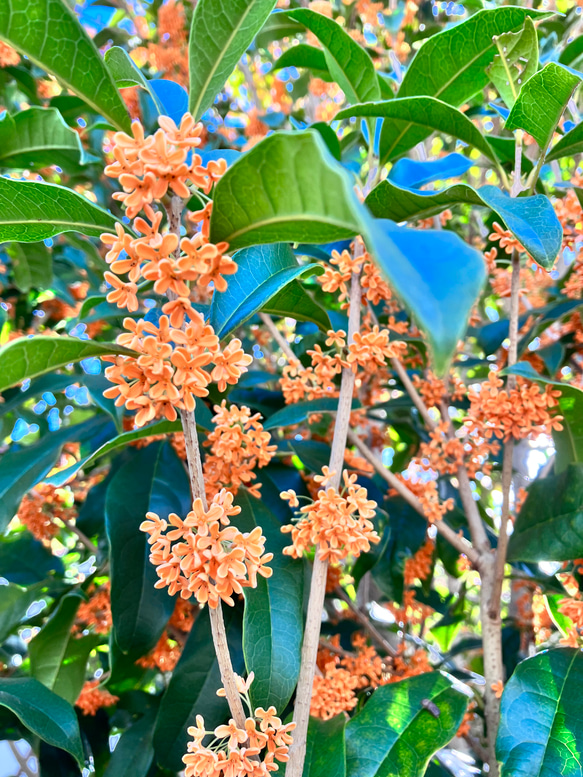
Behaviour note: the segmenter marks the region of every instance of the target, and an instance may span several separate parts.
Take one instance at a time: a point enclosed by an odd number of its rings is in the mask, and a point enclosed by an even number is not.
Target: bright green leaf
[[[346,720],[345,716],[341,714],[333,718],[325,721],[315,718],[310,718],[308,729],[303,777],[345,777],[346,773],[345,730]]]
[[[152,89],[148,80],[141,72],[129,55],[126,50],[118,46],[113,46],[105,52],[104,59],[107,66],[118,88],[130,88],[136,86],[140,87],[147,91],[154,103],[159,114],[166,114],[155,91]]]
[[[229,281],[227,288],[224,292],[215,292],[210,310],[210,322],[217,335],[222,339],[260,310],[279,292],[286,288],[293,280],[322,269],[317,264],[299,265],[291,248],[286,242],[248,248],[236,253],[233,258],[238,266],[238,271]]]
[[[331,328],[331,324],[327,311],[317,303],[298,281],[293,281],[278,292],[263,306],[262,311],[268,314],[283,317],[289,317],[299,321],[307,321],[317,324],[324,332]]]
[[[53,277],[52,255],[42,241],[38,243],[13,243],[7,247],[6,252],[11,259],[13,280],[16,287],[23,292],[27,292],[33,289],[42,290],[50,288]]]
[[[116,127],[126,131],[130,128],[130,119],[125,106],[95,46],[81,25],[76,13],[66,0],[7,0],[0,5],[0,38],[26,56],[44,70],[55,75],[61,83],[80,97],[99,114]]]
[[[535,138],[543,154],[546,151],[558,124],[562,114],[574,90],[580,84],[581,79],[565,68],[551,61],[522,85],[520,93],[504,125],[507,130],[523,129]]]
[[[109,213],[74,191],[54,184],[22,181],[0,177],[0,241],[37,242],[65,232],[78,232],[91,236],[99,236],[104,232],[115,232],[116,219]]]
[[[583,122],[580,122],[564,135],[558,141],[551,149],[547,155],[545,161],[549,162],[561,158],[581,153],[583,150]]]
[[[361,711],[350,720],[346,728],[347,777],[422,777],[433,754],[453,738],[466,710],[468,698],[454,686],[449,678],[438,671],[409,678],[377,689]],[[436,718],[422,703],[426,700],[433,703],[440,711]]]
[[[7,114],[0,120],[0,168],[37,169],[49,166],[57,165],[67,172],[77,172],[83,161],[84,153],[78,133],[68,126],[56,108],[43,108],[34,106],[13,115]]]
[[[328,79],[330,79],[326,57],[323,50],[306,44],[299,44],[289,48],[278,58],[274,64],[274,69],[280,69],[289,67],[304,68],[309,69],[321,79],[323,74]]]
[[[494,159],[495,155],[487,141],[469,118],[460,111],[444,102],[433,97],[418,96],[418,97],[399,98],[380,102],[370,102],[351,106],[342,110],[335,116],[335,120],[355,116],[384,117],[380,138],[380,158],[382,163],[396,159],[423,140],[434,131],[445,133],[473,146],[490,159]]]
[[[540,653],[521,662],[515,670],[504,690],[501,703],[501,720],[496,743],[496,755],[501,764],[501,777],[553,777],[557,775],[581,775],[580,744],[583,740],[583,722],[580,712],[580,689],[583,682],[583,655],[580,650],[573,648],[560,648]]]
[[[487,70],[494,85],[508,108],[512,108],[524,83],[538,71],[538,40],[535,26],[531,17],[526,17],[523,29],[515,33],[509,32],[496,37],[497,52],[492,63]]]
[[[149,510],[166,519],[171,511],[184,517],[191,507],[190,487],[184,467],[168,443],[155,443],[136,452],[116,473],[108,488],[105,507],[106,529],[110,547],[111,583],[111,606],[115,641],[122,651],[138,658],[148,652],[158,641],[174,608],[174,600],[165,589],[153,588],[158,579],[155,568],[150,562],[146,534],[138,529]]]
[[[562,613],[559,609],[560,602],[566,598],[563,594],[545,594],[544,598],[547,610],[554,624],[561,632],[564,637],[568,636],[570,629],[575,628],[574,622],[568,617]]]
[[[333,413],[337,412],[338,406],[338,398],[323,398],[291,404],[274,413],[267,419],[263,423],[264,429],[268,430],[276,428],[290,426],[304,422],[310,414],[329,412]],[[357,409],[361,407],[360,400],[354,399],[352,405],[352,409]]]
[[[125,354],[130,355],[134,353],[113,343],[103,343],[79,340],[63,336],[55,337],[39,336],[16,339],[0,349],[0,391],[16,385],[27,379],[33,378],[91,357],[98,357],[111,354]]]
[[[283,554],[283,548],[290,543],[281,532],[281,526],[263,502],[244,491],[240,491],[235,500],[242,509],[235,523],[242,531],[251,532],[259,525],[266,539],[266,551],[274,554],[274,559],[270,563],[274,574],[268,579],[258,579],[256,588],[245,589],[245,613],[243,625],[243,647],[247,671],[256,674],[250,692],[253,706],[267,708],[272,705],[281,711],[285,708],[295,688],[299,674],[303,631],[303,573],[302,562]]]
[[[6,707],[14,713],[27,729],[44,741],[68,752],[75,757],[80,766],[84,766],[84,754],[77,717],[72,706],[59,696],[51,691],[34,678],[0,678],[0,706]]]
[[[190,80],[190,112],[197,121],[213,103],[214,99],[265,22],[276,4],[276,0],[199,0],[193,13],[189,47]]]

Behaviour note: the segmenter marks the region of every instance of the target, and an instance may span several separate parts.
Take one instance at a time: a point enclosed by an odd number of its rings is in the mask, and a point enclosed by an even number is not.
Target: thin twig
[[[397,374],[405,389],[426,425],[431,430],[435,429],[436,423],[431,417],[422,399],[408,375],[404,367],[398,358],[395,357],[391,359],[391,365]]]
[[[392,657],[398,656],[398,652],[383,636],[378,630],[367,616],[359,609],[342,588],[338,587],[334,590],[334,595],[346,603],[357,621],[358,621],[382,650]]]
[[[269,315],[264,313],[260,312],[259,317],[267,328],[283,352],[291,363],[294,364],[299,363],[299,359],[292,351],[291,347],[273,321]]]

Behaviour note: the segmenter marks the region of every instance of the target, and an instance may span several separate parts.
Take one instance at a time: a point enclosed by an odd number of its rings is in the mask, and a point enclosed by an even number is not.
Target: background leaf
[[[532,777],[543,777],[560,774],[575,775],[580,769],[577,746],[583,739],[583,724],[580,713],[580,690],[583,679],[583,655],[576,648],[562,648],[543,652],[521,662],[505,687],[501,703],[501,720],[496,743],[497,758],[502,764],[501,777],[511,777],[522,774]]]
[[[574,126],[571,130],[561,137],[546,156],[546,161],[548,162],[568,156],[583,152],[583,122]]]
[[[467,706],[467,697],[452,685],[452,681],[438,671],[416,676],[378,688],[362,710],[349,721],[346,728],[347,777],[422,777],[430,759],[436,751],[448,743],[457,731]],[[434,717],[421,703],[426,699],[434,703],[440,711],[439,717]]]
[[[494,85],[508,108],[512,108],[523,84],[538,71],[538,40],[535,26],[531,17],[526,17],[523,29],[515,33],[509,32],[497,37],[497,46],[498,52],[502,49],[503,54],[496,54],[492,63],[487,70]]]
[[[149,510],[166,519],[171,511],[183,517],[191,509],[189,482],[184,468],[169,444],[154,443],[139,450],[118,471],[108,487],[105,507],[106,529],[110,547],[111,583],[111,606],[115,641],[122,651],[138,658],[148,652],[158,641],[174,608],[175,602],[165,588],[157,589],[153,586],[158,579],[155,568],[149,561],[149,547],[146,534],[138,529]]]
[[[23,292],[29,292],[32,288],[40,290],[49,289],[53,279],[52,255],[42,241],[38,243],[14,243],[8,246],[6,251],[11,260],[13,280],[16,287]]]
[[[147,777],[154,758],[153,737],[158,705],[153,703],[151,708],[135,723],[123,733],[115,748],[108,765],[104,773],[104,777]],[[154,701],[157,697],[152,697]]]
[[[9,582],[8,584],[1,587],[0,608],[0,644],[2,644],[8,636],[25,617],[30,605],[37,600],[41,598],[41,592],[45,587],[43,583],[24,588]],[[1,567],[0,568],[0,574],[4,573]]]
[[[346,720],[345,715],[338,715],[332,719],[325,721],[315,718],[310,718],[307,736],[306,750],[303,777],[346,777],[346,756],[344,739]]]
[[[48,689],[34,678],[0,678],[0,705],[12,711],[31,732],[46,742],[67,751],[75,757],[81,767],[84,763],[84,756],[77,718],[72,706],[59,696]]]
[[[189,108],[196,121],[210,108],[216,95],[220,91],[236,65],[266,21],[276,4],[276,0],[199,0],[193,14],[190,35],[189,53],[190,77],[190,99]]]
[[[95,46],[83,28],[74,12],[65,0],[11,0],[0,5],[0,38],[48,72],[53,74],[69,89],[79,96],[98,113],[117,128],[128,131],[130,127],[130,119],[124,104]]]

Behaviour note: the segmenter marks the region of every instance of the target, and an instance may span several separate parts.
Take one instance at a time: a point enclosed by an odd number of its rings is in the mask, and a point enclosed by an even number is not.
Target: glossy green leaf
[[[438,192],[425,192],[397,187],[390,180],[386,179],[371,191],[365,202],[375,217],[391,219],[398,222],[426,218],[456,204],[482,205],[492,210],[521,243],[536,262],[545,269],[551,269],[562,247],[562,227],[548,198],[544,195],[512,198],[494,186],[486,185],[476,190],[464,183],[457,184]]]
[[[345,777],[346,771],[345,732],[346,718],[341,714],[329,720],[325,721],[310,717],[307,738],[303,777]]]
[[[12,533],[4,537],[0,537],[0,566],[2,576],[10,582],[22,585],[31,585],[43,582],[52,575],[61,576],[64,572],[63,563],[28,532],[16,534]]]
[[[103,343],[80,340],[64,336],[55,337],[41,336],[34,336],[17,339],[0,349],[0,391],[16,385],[27,379],[33,378],[91,357],[98,357],[111,354],[130,354],[134,353],[113,343]]]
[[[210,313],[210,322],[217,335],[222,338],[229,334],[253,315],[264,308],[271,299],[296,279],[322,269],[316,264],[300,265],[288,243],[279,243],[253,247],[237,252],[233,257],[238,266],[238,271],[229,280],[227,288],[224,292],[214,292]]]
[[[580,744],[583,739],[583,722],[580,712],[580,689],[583,682],[583,655],[580,650],[573,648],[560,648],[540,653],[521,662],[506,685],[501,699],[501,720],[496,743],[496,755],[501,764],[501,777],[554,777],[558,775],[573,777],[581,774]]]
[[[91,236],[98,236],[104,232],[114,232],[117,221],[111,214],[91,202],[85,197],[72,190],[54,184],[22,181],[0,177],[0,241],[37,242],[65,232],[78,232]]]
[[[271,315],[293,318],[298,321],[305,321],[317,324],[324,332],[332,327],[327,311],[317,303],[298,281],[293,281],[278,292],[263,306],[262,311]]]
[[[546,157],[547,162],[581,153],[583,150],[583,122],[581,122],[560,138],[556,144],[550,150]]]
[[[454,107],[434,97],[416,96],[354,105],[341,111],[335,116],[335,120],[356,116],[364,116],[385,118],[381,129],[379,154],[382,163],[398,158],[434,131],[445,133],[473,146],[490,159],[496,158],[494,153],[486,140],[470,119]]]
[[[0,38],[23,54],[44,70],[55,75],[61,83],[80,97],[99,114],[116,127],[127,131],[130,126],[130,119],[120,95],[95,46],[83,28],[73,8],[64,0],[7,0],[0,5]]]
[[[564,561],[579,557],[583,552],[583,464],[570,464],[561,474],[547,477],[535,481],[529,486],[527,498],[516,520],[513,533],[510,539],[508,554],[509,559],[532,562],[539,561]]]
[[[325,76],[329,79],[328,65],[325,53],[323,50],[307,44],[299,44],[289,48],[278,58],[274,64],[274,69],[280,69],[289,67],[304,68],[309,69],[320,77]]]
[[[507,130],[523,129],[534,137],[540,148],[542,153],[547,149],[564,110],[574,90],[581,83],[581,78],[555,62],[550,62],[522,85],[520,93],[504,125]]]
[[[27,729],[44,741],[68,752],[76,759],[80,766],[84,766],[84,754],[77,717],[72,706],[59,696],[51,691],[34,678],[0,678],[0,706],[6,707],[15,714]]]
[[[318,38],[323,47],[328,70],[331,76],[339,85],[350,102],[357,103],[379,100],[381,96],[379,84],[373,62],[367,52],[341,27],[333,20],[312,10],[300,8],[285,13],[288,17],[301,24]]]
[[[160,765],[176,772],[183,768],[182,757],[187,751],[187,743],[190,739],[186,728],[196,724],[196,714],[203,715],[206,727],[210,730],[223,723],[230,716],[226,698],[217,697],[216,692],[222,684],[211,632],[208,608],[201,611],[197,617],[161,702],[154,735],[154,746],[157,760]],[[234,671],[240,675],[245,670],[241,644],[241,617],[238,608],[224,608],[224,618]]]
[[[494,60],[487,70],[494,85],[508,108],[512,108],[524,83],[538,71],[538,40],[535,26],[531,17],[526,17],[523,29],[515,33],[510,32],[498,36],[496,40],[498,54],[494,55]]]
[[[574,623],[571,619],[562,613],[559,609],[560,602],[566,598],[563,594],[545,594],[544,598],[547,610],[554,624],[561,632],[563,636],[568,636],[569,630],[575,627]]]
[[[422,777],[430,759],[436,751],[447,744],[455,735],[467,707],[468,697],[454,686],[449,678],[439,672],[431,672],[378,688],[362,710],[350,720],[346,727],[347,777]],[[439,716],[435,717],[423,704],[424,700],[432,702],[439,709]]]
[[[277,10],[272,12],[256,37],[255,44],[261,48],[267,48],[272,41],[292,37],[303,32],[304,30],[303,26],[286,15]]]
[[[18,585],[10,583],[1,587],[0,608],[0,645],[5,640],[25,617],[30,605],[41,597],[41,592],[44,587],[43,583],[24,588]]]
[[[155,568],[149,561],[149,548],[146,534],[138,529],[149,510],[166,519],[171,511],[184,517],[190,508],[190,489],[185,469],[169,444],[155,443],[137,451],[118,471],[109,485],[105,504],[106,530],[110,546],[111,586],[111,606],[115,641],[122,651],[138,658],[148,652],[158,641],[174,608],[174,600],[165,589],[155,589],[154,585],[158,579]]]
[[[118,88],[130,88],[136,86],[143,88],[150,95],[159,114],[166,114],[154,89],[152,89],[148,80],[141,72],[129,55],[126,50],[118,46],[113,46],[105,52],[104,57],[105,62]]]
[[[583,37],[579,35],[575,37],[568,43],[560,54],[558,60],[563,65],[569,66],[583,55]]]
[[[357,211],[358,205],[349,176],[333,159],[320,135],[315,132],[288,132],[284,131],[268,136],[233,164],[215,187],[210,239],[214,242],[227,241],[232,249],[265,243],[286,242],[323,243],[352,237],[361,231]]]
[[[283,554],[283,548],[289,544],[288,538],[281,533],[281,525],[262,501],[241,490],[236,498],[236,503],[242,508],[241,513],[233,522],[243,531],[250,532],[259,525],[266,539],[266,551],[275,554],[270,564],[274,574],[268,579],[258,578],[257,587],[245,589],[245,612],[243,624],[243,647],[247,671],[256,674],[250,692],[253,706],[267,708],[272,705],[281,711],[285,708],[295,688],[299,674],[303,633],[303,563]]]
[[[445,371],[456,349],[458,340],[464,337],[469,316],[485,282],[486,274],[482,255],[452,232],[432,230],[413,230],[398,226],[390,221],[371,219],[367,230],[370,244],[377,259],[381,271],[404,305],[408,309],[427,338],[431,347],[433,359],[433,368],[439,375]]]
[[[190,112],[197,121],[211,106],[217,93],[221,90],[224,84],[276,5],[276,0],[199,0],[193,13],[189,48],[190,82]]]
[[[35,106],[11,115],[7,113],[0,121],[0,168],[37,169],[49,166],[57,165],[66,171],[77,172],[83,160],[84,154],[79,134],[67,125],[60,113],[54,108],[43,108]]]
[[[46,247],[43,242],[26,244],[18,243],[9,244],[6,251],[11,260],[13,281],[16,287],[23,292],[27,292],[33,289],[42,290],[50,288],[53,278],[52,255]]]
[[[0,461],[0,533],[4,530],[15,514],[22,498],[28,490],[41,481],[56,464],[63,444],[70,440],[81,441],[92,435],[103,425],[104,416],[95,416],[86,422],[62,428],[57,431],[46,434],[38,443],[15,450],[11,449],[4,453]]]
[[[338,406],[338,398],[323,398],[291,404],[274,413],[267,419],[263,423],[263,427],[268,430],[276,428],[290,426],[304,422],[312,413],[333,413],[337,412]],[[352,409],[358,409],[361,405],[360,400],[353,400]]]
[[[131,725],[122,735],[114,750],[103,777],[147,777],[154,758],[153,738],[157,712],[157,705],[153,705],[139,720]],[[151,697],[155,700],[158,697]]]

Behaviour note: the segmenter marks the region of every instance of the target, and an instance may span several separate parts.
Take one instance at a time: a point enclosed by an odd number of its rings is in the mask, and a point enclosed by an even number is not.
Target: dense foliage
[[[185,777],[411,777],[477,774],[582,777],[583,725],[577,702],[583,671],[583,127],[580,121],[583,3],[570,0],[447,3],[434,0],[107,0],[76,6],[66,0],[0,1],[0,422],[0,765],[28,775],[28,752],[44,777],[170,777],[184,771]]]

